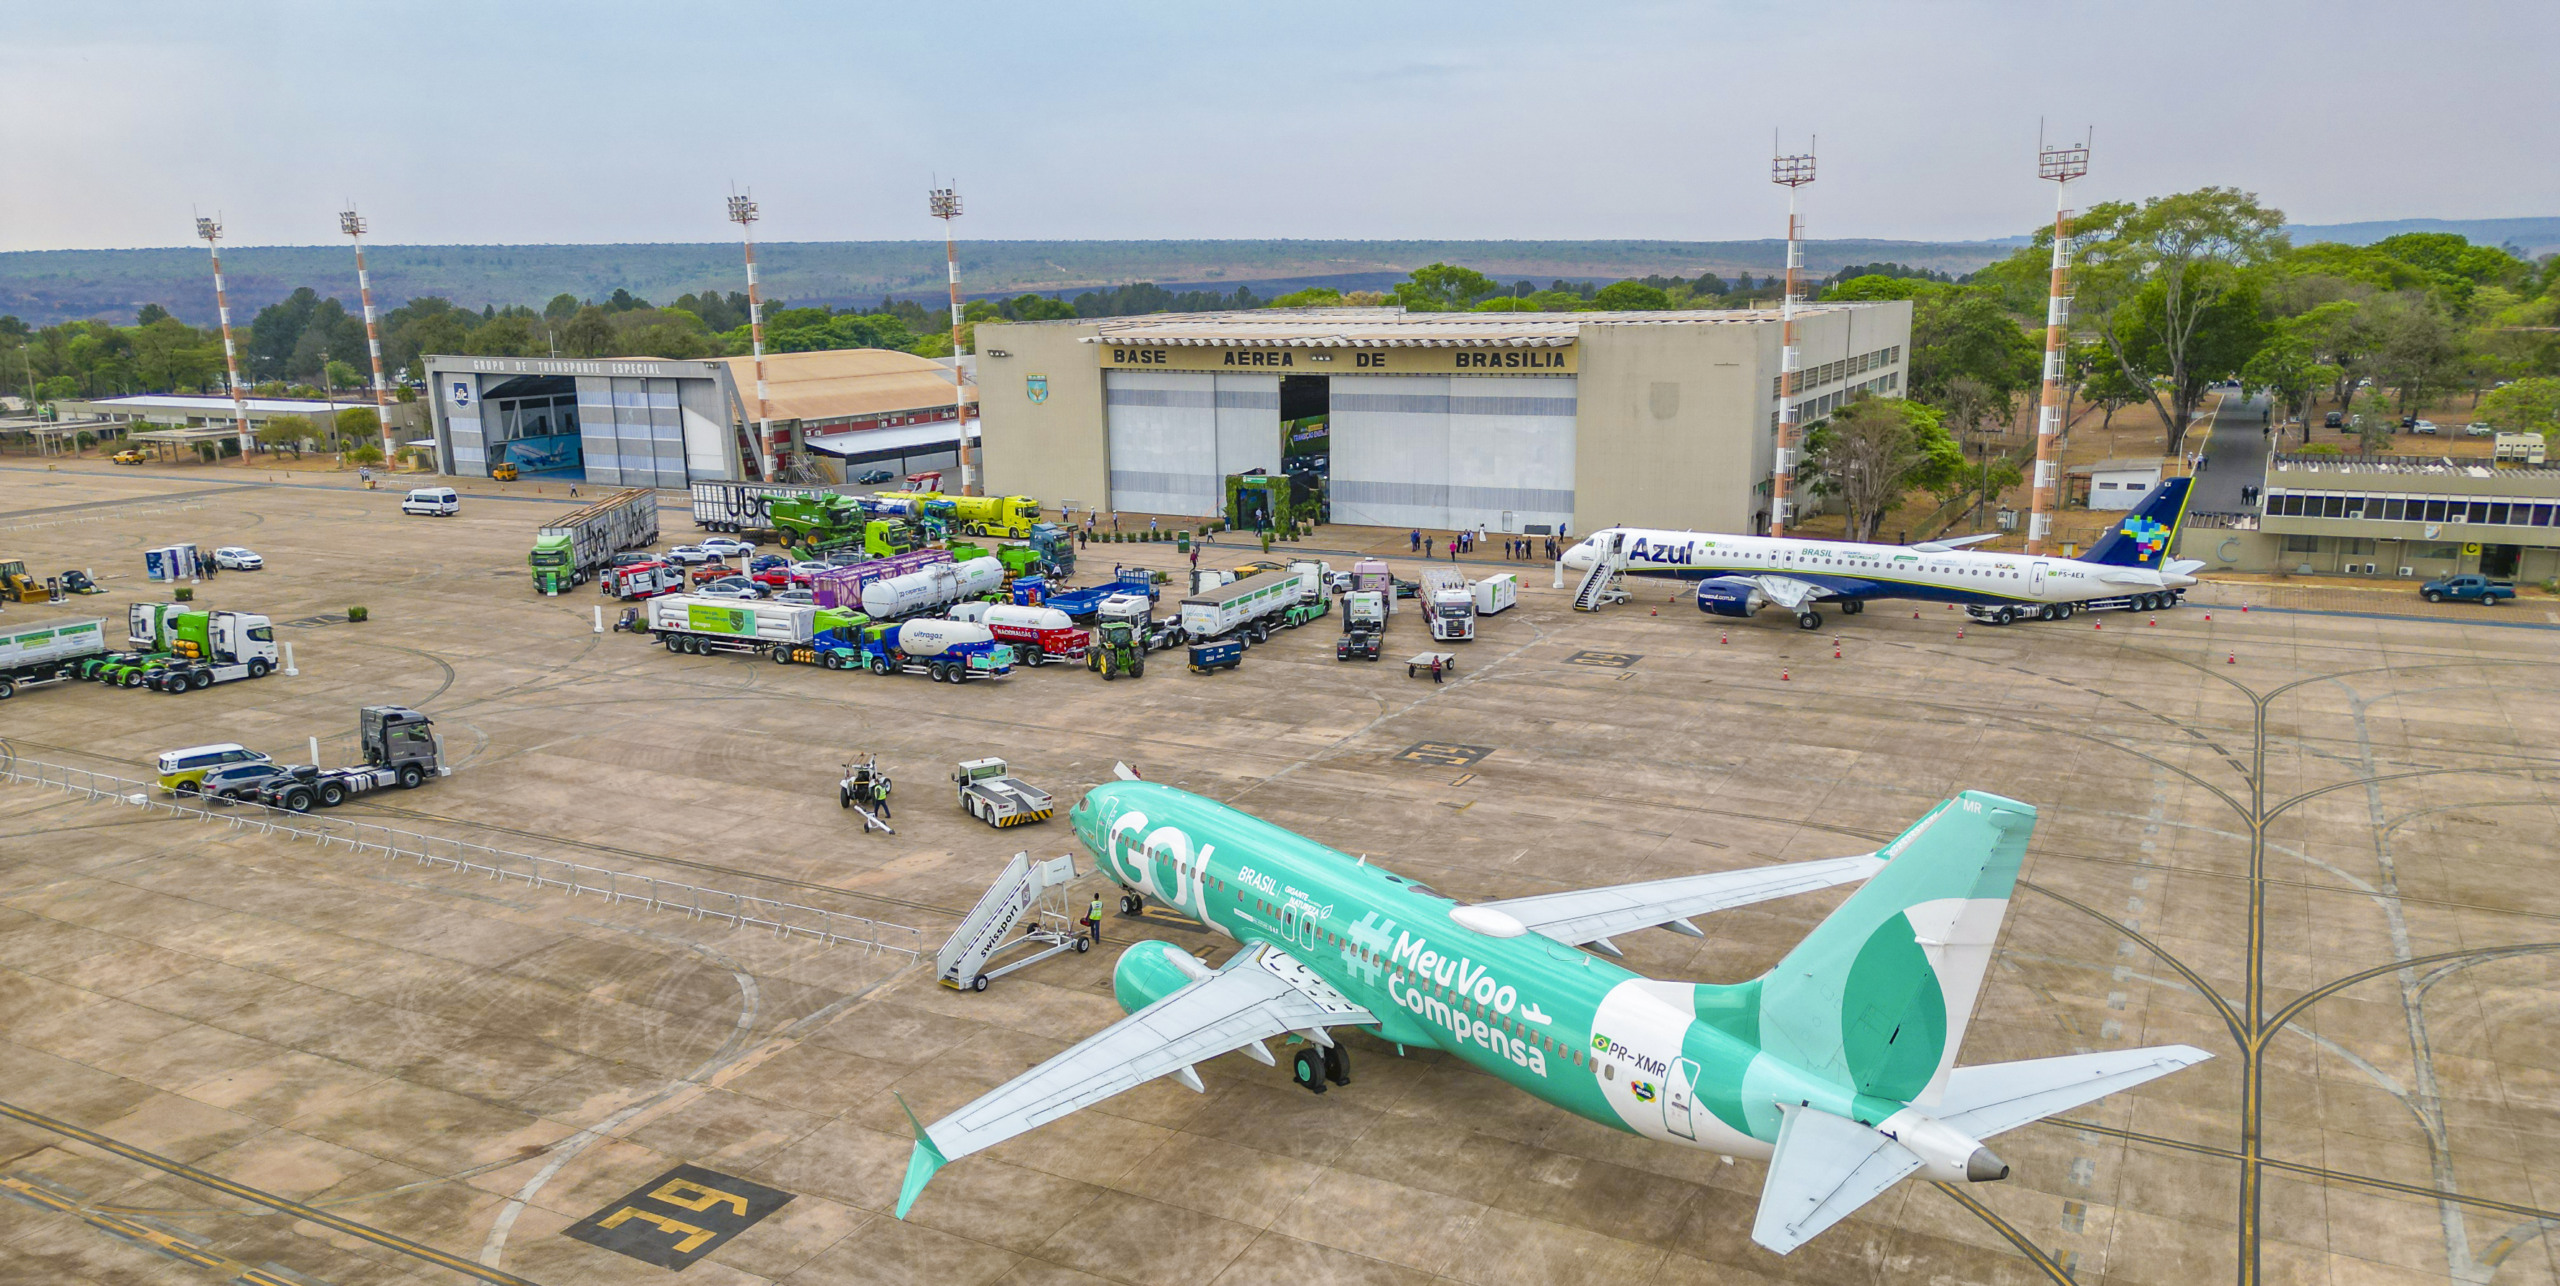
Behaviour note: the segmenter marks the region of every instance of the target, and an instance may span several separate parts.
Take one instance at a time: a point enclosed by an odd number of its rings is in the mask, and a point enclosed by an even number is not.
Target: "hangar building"
[[[569,358],[433,356],[424,357],[439,471],[484,477],[497,462],[514,462],[522,475],[680,489],[693,480],[752,479],[758,462],[750,434],[756,410],[753,359]],[[777,431],[831,475],[884,464],[901,473],[954,465],[964,425],[954,415],[951,368],[942,362],[891,350],[857,349],[766,355],[768,399]]]
[[[1331,522],[1437,529],[1472,527],[1529,534],[1627,524],[1742,531],[1766,528],[1774,462],[1782,330],[1775,310],[1541,313],[1424,313],[1358,308],[1258,311],[979,325],[977,336],[987,490],[1130,513],[1209,517],[1226,511],[1235,479],[1279,475],[1320,500]],[[1901,302],[1802,305],[1798,313],[1802,422],[1810,424],[1858,393],[1898,394],[1906,381],[1911,305]]]

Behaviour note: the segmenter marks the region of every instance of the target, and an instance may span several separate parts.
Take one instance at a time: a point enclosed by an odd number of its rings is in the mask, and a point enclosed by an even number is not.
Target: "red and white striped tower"
[[[967,438],[966,381],[961,368],[962,342],[961,297],[958,282],[953,222],[962,212],[962,203],[954,188],[936,188],[929,191],[929,208],[932,216],[944,221],[946,230],[946,253],[953,353],[952,376],[954,384],[956,428],[960,435],[961,494],[974,496],[980,493],[976,455]]]
[[[1801,242],[1802,222],[1797,210],[1797,190],[1815,179],[1815,157],[1810,146],[1807,154],[1773,157],[1772,181],[1789,189],[1788,231],[1782,314],[1782,343],[1778,424],[1772,491],[1770,535],[1783,538],[1792,515],[1792,492],[1797,443],[1798,412],[1796,404],[1800,366],[1795,317],[1799,296],[1802,261]]]
[[[2045,352],[2026,552],[2030,555],[2046,554],[2058,498],[2059,444],[2066,388],[2067,337],[2070,305],[2069,270],[2070,211],[2065,205],[2068,184],[2087,173],[2090,150],[2086,139],[2081,144],[2050,148],[2040,145],[2039,178],[2057,182]]]
[[[740,225],[745,242],[745,262],[750,310],[751,349],[755,376],[758,426],[759,477],[768,482],[775,478],[777,449],[770,415],[769,392],[762,342],[760,288],[751,226],[759,217],[759,207],[750,195],[733,195],[728,198],[728,218]]]
[[[384,368],[377,316],[371,295],[361,238],[367,229],[367,223],[354,209],[341,212],[341,230],[353,240],[361,301],[371,363],[373,388],[377,409],[383,459],[388,464],[395,456],[395,435],[389,416],[389,398],[387,376]]]
[[[246,408],[245,388],[239,372],[227,301],[227,292],[219,259],[218,243],[223,231],[221,224],[213,219],[199,217],[195,219],[197,236],[207,241],[211,254],[219,322],[234,408],[238,447],[245,466],[253,462],[253,440]]]

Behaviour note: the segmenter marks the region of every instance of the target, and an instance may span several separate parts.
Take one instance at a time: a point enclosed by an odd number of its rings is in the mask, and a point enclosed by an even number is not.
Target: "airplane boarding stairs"
[[[1065,951],[1089,950],[1090,942],[1078,929],[1068,907],[1066,888],[1078,878],[1072,853],[1037,862],[1018,852],[937,954],[937,977],[947,987],[981,992],[995,979]],[[993,958],[1014,948],[1035,943],[1046,943],[1049,949],[990,971],[985,967]],[[1017,938],[1006,938],[1028,913],[1034,917]]]
[[[1595,559],[1583,578],[1576,592],[1573,604],[1576,611],[1595,611],[1603,606],[1626,602],[1630,596],[1624,586],[1623,534],[1612,536],[1603,556]]]

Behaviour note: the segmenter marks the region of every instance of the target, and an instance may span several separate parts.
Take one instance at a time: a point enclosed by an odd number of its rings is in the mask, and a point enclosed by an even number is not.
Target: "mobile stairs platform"
[[[936,955],[937,975],[942,984],[953,989],[983,992],[994,979],[1068,951],[1083,953],[1092,945],[1072,917],[1066,890],[1078,877],[1072,853],[1035,862],[1025,853],[1017,853]],[[987,965],[999,955],[1033,944],[1045,944],[1048,949],[990,970]],[[1007,940],[1019,924],[1022,932]]]
[[[1624,532],[1610,535],[1602,557],[1595,559],[1578,586],[1573,603],[1575,611],[1595,611],[1604,606],[1628,602],[1629,594],[1624,585],[1625,554],[1624,549]]]

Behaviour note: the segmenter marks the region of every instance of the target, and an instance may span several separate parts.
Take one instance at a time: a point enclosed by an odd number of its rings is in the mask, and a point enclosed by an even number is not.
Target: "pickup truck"
[[[2450,600],[2478,602],[2493,605],[2517,596],[2512,582],[2498,581],[2476,574],[2463,574],[2427,581],[2420,588],[2421,595],[2427,602],[2434,603]]]

